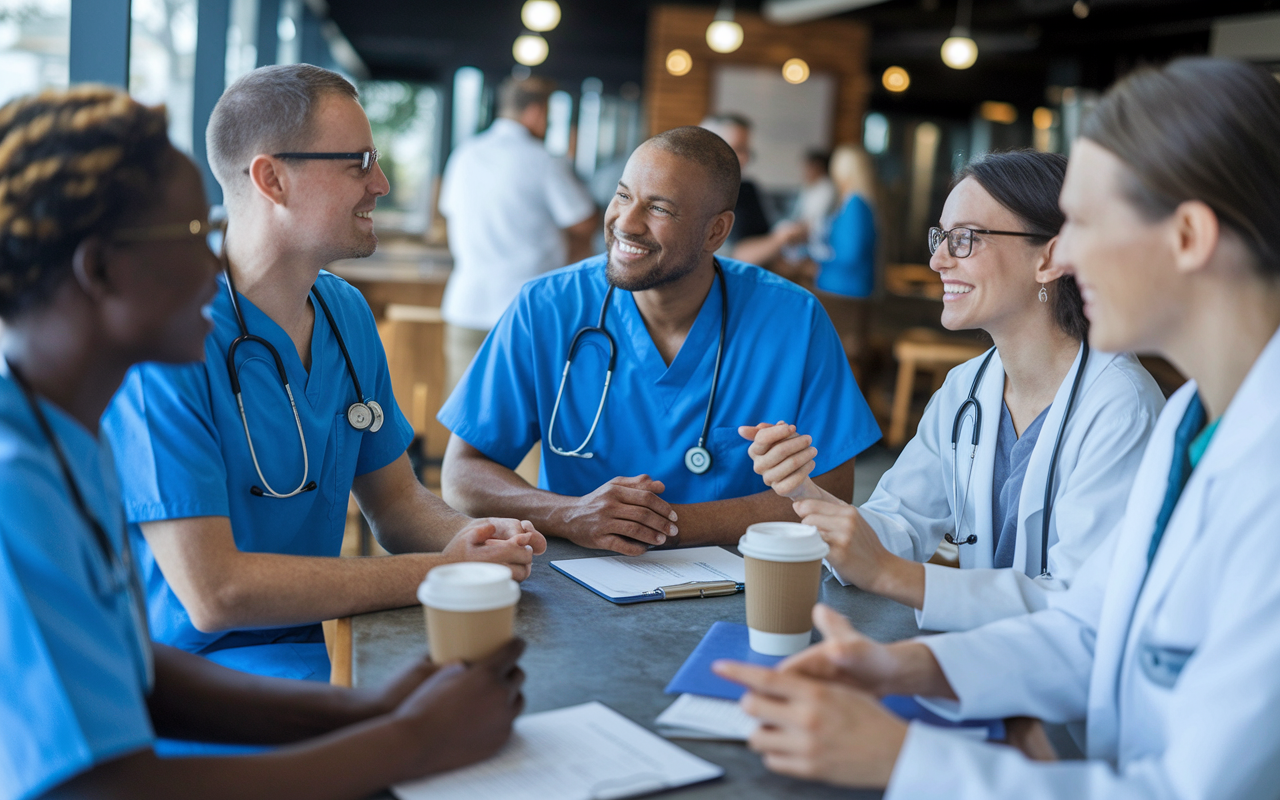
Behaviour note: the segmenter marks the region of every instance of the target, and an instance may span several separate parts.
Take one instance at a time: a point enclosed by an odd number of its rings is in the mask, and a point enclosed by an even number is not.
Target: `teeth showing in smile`
[[[372,219],[372,211],[355,211],[355,216],[365,219]]]
[[[630,245],[618,240],[616,242],[616,246],[621,252],[634,255],[643,255],[648,253],[649,250]]]
[[[944,292],[950,294],[965,294],[971,292],[974,287],[966,285],[951,283],[944,283]]]

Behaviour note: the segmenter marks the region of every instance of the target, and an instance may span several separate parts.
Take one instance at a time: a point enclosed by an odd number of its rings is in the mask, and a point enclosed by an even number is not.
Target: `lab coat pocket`
[[[1172,689],[1189,659],[1195,654],[1195,648],[1163,647],[1144,641],[1139,648],[1138,658],[1143,675],[1152,683],[1162,688]]]

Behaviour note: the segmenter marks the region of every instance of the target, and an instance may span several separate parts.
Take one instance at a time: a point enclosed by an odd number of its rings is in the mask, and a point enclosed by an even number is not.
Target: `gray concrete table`
[[[742,593],[728,597],[614,605],[550,568],[549,561],[603,554],[554,538],[545,554],[536,558],[532,575],[523,583],[515,632],[529,643],[520,665],[526,673],[526,714],[598,700],[647,728],[654,729],[654,720],[675,698],[662,692],[665,686],[715,620],[745,623],[745,599]],[[675,739],[679,746],[726,769],[723,779],[664,793],[663,798],[704,798],[879,797],[880,792],[851,792],[770,774],[757,756],[741,744]],[[419,606],[358,616],[352,619],[353,685],[380,685],[426,651],[423,612]],[[830,577],[822,585],[821,600],[849,616],[859,631],[884,642],[918,634],[912,610],[896,603],[840,584]]]

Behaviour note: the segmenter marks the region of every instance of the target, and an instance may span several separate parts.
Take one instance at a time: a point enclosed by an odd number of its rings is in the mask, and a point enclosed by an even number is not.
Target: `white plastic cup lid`
[[[423,605],[446,611],[489,611],[513,605],[519,600],[520,590],[508,567],[502,565],[482,562],[463,562],[434,567],[416,591],[418,599]]]
[[[805,562],[821,559],[827,556],[830,549],[814,526],[788,522],[769,522],[750,525],[737,546],[743,555],[760,560],[779,562]]]

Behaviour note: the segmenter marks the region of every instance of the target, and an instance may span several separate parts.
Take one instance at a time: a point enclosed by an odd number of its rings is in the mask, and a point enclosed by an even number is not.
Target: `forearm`
[[[952,700],[957,699],[955,692],[932,651],[923,643],[911,640],[886,645],[886,650],[894,661],[888,677],[876,689],[877,694],[917,695],[928,697]]]
[[[325,734],[371,717],[377,711],[366,692],[335,687],[325,683],[270,678],[228,669],[204,658],[157,643],[153,647],[157,679],[147,705],[157,734],[171,738],[226,742],[281,744]]]
[[[193,800],[235,797],[241,800],[296,798],[311,800],[358,800],[390,784],[414,776],[418,771],[410,767],[412,752],[394,718],[388,716],[369,721],[316,741],[255,756],[233,757],[158,759],[151,750],[126,756],[98,765],[48,793],[45,797],[84,800],[128,800],[181,797]]]
[[[442,493],[447,504],[474,517],[496,516],[530,521],[544,535],[567,536],[563,509],[574,499],[533,487],[510,468],[478,456],[460,456],[447,451],[442,472]]]
[[[749,525],[760,522],[775,521],[799,522],[799,518],[792,509],[792,501],[768,490],[757,494],[731,499],[673,506],[679,518],[679,536],[669,542],[672,546],[736,545]]]
[[[473,520],[456,510],[417,481],[392,502],[376,513],[368,515],[372,532],[380,544],[390,553],[437,552],[443,550],[460,530]]]
[[[447,559],[441,554],[411,554],[366,558],[310,557],[236,551],[221,559],[216,567],[207,568],[199,585],[179,594],[197,628],[207,632],[240,628],[271,627],[304,624],[415,604],[417,587],[429,570]]]
[[[885,551],[872,585],[866,588],[871,592],[918,610],[924,607],[926,573],[923,564],[901,558]]]
[[[763,235],[741,239],[734,247],[732,255],[735,259],[762,266],[766,266],[777,258],[781,253],[784,244],[772,235]]]

